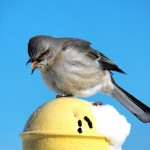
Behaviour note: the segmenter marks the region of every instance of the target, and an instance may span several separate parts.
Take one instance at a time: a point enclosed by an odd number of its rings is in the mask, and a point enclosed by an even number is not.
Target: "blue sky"
[[[56,37],[75,37],[82,38],[91,42],[93,47],[103,53],[116,63],[128,74],[125,75],[114,73],[114,77],[118,84],[148,105],[150,106],[150,22],[150,1],[146,0],[93,0],[78,0],[74,1],[64,0],[45,0],[41,1],[37,0],[28,0],[24,1],[14,0],[0,0],[0,29],[1,57],[0,62],[1,66],[0,73],[0,81],[1,85],[0,94],[0,127],[1,131],[0,136],[0,146],[2,150],[20,150],[22,144],[19,135],[21,133],[26,122],[31,113],[39,106],[45,102],[54,98],[56,94],[50,91],[44,84],[38,71],[35,71],[33,75],[30,75],[31,71],[30,65],[26,66],[25,64],[28,59],[27,49],[27,45],[29,38],[35,35],[44,34]],[[101,101],[105,104],[113,105],[121,114],[125,115],[127,119],[132,125],[131,133],[130,134],[123,146],[123,150],[133,150],[150,149],[149,140],[150,124],[143,124],[124,108],[116,101],[109,97],[101,94],[97,94],[87,99],[88,101]]]

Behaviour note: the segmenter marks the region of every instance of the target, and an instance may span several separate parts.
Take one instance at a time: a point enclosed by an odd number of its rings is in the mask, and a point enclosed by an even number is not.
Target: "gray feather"
[[[131,112],[139,119],[143,122],[150,122],[150,108],[144,104],[140,101],[138,100],[130,94],[124,90],[116,84],[114,84],[114,89],[111,95],[117,100]]]
[[[90,47],[91,43],[87,41],[79,39],[71,38],[63,38],[60,40],[66,40],[63,45],[62,50],[65,50],[63,51],[70,49],[68,48],[73,48],[77,50],[78,51],[85,53],[85,57],[87,57],[93,60],[93,61],[97,61],[103,68],[105,70],[109,70],[116,71],[121,73],[125,73],[124,74],[126,73],[122,70],[114,63],[107,57],[103,54],[96,50]]]

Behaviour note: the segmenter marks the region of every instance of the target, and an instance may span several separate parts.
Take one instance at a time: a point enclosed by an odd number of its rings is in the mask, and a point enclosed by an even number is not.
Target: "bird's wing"
[[[103,54],[102,53],[98,51],[93,49],[90,47],[91,43],[87,41],[79,39],[75,39],[71,38],[73,39],[69,39],[65,41],[62,49],[65,51],[66,50],[70,48],[75,48],[80,51],[83,51],[85,53],[86,57],[87,57],[95,61],[99,62],[99,63],[103,68],[105,70],[116,71],[122,73],[126,73],[119,68],[119,67]]]
[[[82,50],[86,50],[90,48],[91,43],[87,41],[79,39],[71,38],[66,38],[64,43],[63,46],[62,50],[64,50],[64,51],[70,48],[74,48],[72,47]]]

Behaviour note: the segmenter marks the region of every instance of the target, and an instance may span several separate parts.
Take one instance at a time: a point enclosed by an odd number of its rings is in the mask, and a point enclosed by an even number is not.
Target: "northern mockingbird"
[[[111,96],[117,100],[138,118],[143,122],[150,122],[150,108],[138,100],[119,86],[117,85],[112,76],[111,71],[116,71],[121,73],[125,73],[119,67],[103,54],[96,50],[91,47],[89,42],[84,40],[73,38],[56,38],[49,36],[35,36],[30,39],[28,45],[28,53],[30,58],[27,62],[27,64],[31,62],[32,64],[32,73],[37,67],[41,74],[43,79],[50,89],[54,90],[58,95],[63,96],[89,96],[95,94],[96,92],[100,92]]]

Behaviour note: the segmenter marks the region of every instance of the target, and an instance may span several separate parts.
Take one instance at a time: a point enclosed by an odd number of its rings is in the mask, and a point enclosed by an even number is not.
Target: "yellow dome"
[[[94,118],[91,112],[91,110],[92,104],[84,100],[82,100],[75,98],[60,98],[53,100],[46,103],[37,109],[30,117],[26,124],[23,132],[21,135],[21,137],[23,141],[23,150],[100,150],[107,149],[110,143],[109,142],[103,135],[96,131],[94,122],[95,122]]]

